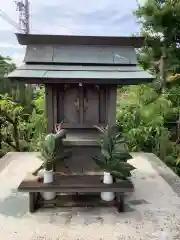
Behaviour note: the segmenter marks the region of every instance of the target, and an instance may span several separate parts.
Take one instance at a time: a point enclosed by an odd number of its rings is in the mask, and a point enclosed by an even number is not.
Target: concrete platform
[[[0,160],[0,240],[72,240],[98,240],[112,240],[116,239],[123,240],[139,240],[160,239],[160,232],[163,231],[169,234],[169,239],[180,239],[180,179],[155,156],[153,154],[137,153],[132,154],[134,158],[130,161],[137,169],[133,171],[132,179],[135,186],[135,192],[127,198],[127,212],[122,214],[117,213],[115,208],[88,208],[44,209],[32,214],[28,213],[28,198],[27,194],[18,193],[16,188],[27,173],[33,171],[41,164],[35,153],[9,153]]]

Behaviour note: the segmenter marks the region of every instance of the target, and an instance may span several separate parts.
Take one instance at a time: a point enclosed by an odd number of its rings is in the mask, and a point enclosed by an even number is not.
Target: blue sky
[[[65,34],[88,35],[119,35],[125,36],[140,32],[140,27],[135,16],[133,16],[133,12],[137,7],[137,0],[85,0],[30,0],[30,27],[31,33],[40,34],[46,33],[47,34]],[[24,48],[18,44],[14,33],[19,31],[0,17],[0,54],[4,56],[10,56],[18,65],[22,62],[24,55]],[[4,11],[12,20],[18,23],[18,14],[16,11],[16,6],[13,0],[0,0],[0,9]]]

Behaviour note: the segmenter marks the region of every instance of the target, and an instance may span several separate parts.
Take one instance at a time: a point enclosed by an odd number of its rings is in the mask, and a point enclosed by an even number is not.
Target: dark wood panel
[[[69,124],[69,126],[72,124],[76,124],[80,123],[80,101],[80,96],[79,89],[78,85],[68,85],[64,90],[64,119],[64,123]]]
[[[94,125],[99,124],[99,106],[100,108],[99,99],[99,86],[97,85],[84,85],[84,98],[83,115],[84,115],[83,119],[83,123],[87,124],[91,124]]]
[[[54,112],[53,108],[54,110],[53,100],[52,85],[50,84],[45,84],[45,94],[46,110],[47,125],[47,129],[48,133],[49,133],[53,132],[54,126]]]
[[[40,199],[39,203],[44,207],[52,207],[53,203],[56,207],[87,207],[85,206],[92,207],[106,207],[115,206],[116,204],[116,200],[110,201],[109,202],[101,200],[100,194],[98,195],[94,195],[86,194],[84,195],[65,195],[57,196],[54,200],[46,201],[44,199]]]
[[[55,185],[50,186],[47,184],[31,185],[24,184],[19,186],[18,191],[23,192],[47,192],[45,191],[52,192],[71,193],[76,193],[74,192],[83,193],[89,193],[112,192],[116,192],[120,193],[129,192],[133,192],[133,188],[122,188],[119,186],[116,187],[109,184],[104,184],[104,188],[103,186],[97,186],[91,187],[87,186],[83,187],[82,186],[76,187],[77,186],[67,187],[62,187]],[[107,186],[108,185],[110,186]]]
[[[117,90],[117,86],[115,85],[111,85],[107,86],[108,88],[107,102],[107,106],[106,111],[107,109],[106,116],[106,117],[108,125],[112,126],[116,125],[116,106]]]
[[[101,177],[98,175],[60,175],[56,174],[55,180],[53,183],[45,184],[41,181],[37,181],[37,179],[26,180],[26,179],[21,183],[18,189],[19,191],[28,192],[42,192],[47,191],[67,193],[74,192],[100,192],[104,191],[119,192],[132,192],[134,187],[131,181],[127,180],[122,181],[113,183],[114,184],[105,184],[101,182]]]
[[[107,124],[106,117],[106,107],[107,103],[106,94],[106,88],[103,86],[99,85],[99,123],[102,124],[106,125]]]
[[[95,129],[94,125],[90,124],[74,124],[74,123],[70,125],[67,123],[63,123],[62,127],[65,129],[68,129],[66,128],[71,129],[93,129],[91,128]],[[96,124],[96,126],[103,127],[107,126],[105,125],[107,124]]]
[[[130,77],[125,79],[117,78],[116,79],[108,78],[86,78],[80,79],[82,80],[75,78],[52,78],[48,78],[42,77],[44,78],[34,77],[28,77],[18,76],[20,77],[14,76],[10,76],[9,79],[16,80],[26,83],[31,84],[53,84],[58,83],[56,84],[62,83],[67,84],[72,84],[79,83],[79,80],[81,83],[88,84],[92,84],[92,82],[95,84],[105,85],[111,83],[111,84],[120,85],[135,85],[139,84],[148,83],[152,82],[154,80],[153,76],[152,78],[148,77],[143,77],[134,78]]]
[[[56,101],[58,101],[57,97],[58,91],[57,93],[58,90],[56,86],[55,84],[55,86],[53,85],[52,91],[53,105],[53,117],[54,115],[53,120],[53,131],[54,129],[55,124],[58,122],[57,114],[58,112],[58,102]]]

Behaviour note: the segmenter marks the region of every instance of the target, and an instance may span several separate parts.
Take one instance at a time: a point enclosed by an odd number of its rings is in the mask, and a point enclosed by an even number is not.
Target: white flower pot
[[[101,199],[105,201],[111,201],[115,198],[115,194],[112,192],[102,192],[101,195]],[[103,181],[104,184],[111,184],[113,183],[113,179],[111,174],[108,172],[104,172],[104,176]]]
[[[51,183],[53,182],[54,174],[53,170],[48,170],[50,171],[44,170],[44,183]],[[52,200],[56,197],[56,193],[54,192],[43,192],[42,195],[45,200]]]

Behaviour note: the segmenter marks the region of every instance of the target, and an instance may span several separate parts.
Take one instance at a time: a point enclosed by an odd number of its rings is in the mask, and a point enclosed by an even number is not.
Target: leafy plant
[[[141,85],[137,86],[131,86],[126,89],[126,99],[119,100],[121,103],[117,109],[117,122],[118,126],[122,127],[124,136],[131,151],[146,151],[153,152],[157,144],[156,140],[160,138],[163,132],[167,132],[167,130],[164,126],[165,120],[169,115],[172,111],[172,103],[168,97],[169,97],[168,93],[160,94],[158,95],[156,91],[152,85]]]
[[[46,135],[44,141],[42,142],[41,149],[41,154],[40,158],[44,161],[44,168],[47,170],[51,170],[53,169],[56,162],[58,161],[62,163],[65,159],[69,157],[69,152],[65,152],[63,142],[64,137],[65,139],[65,134],[63,130],[62,129],[59,133],[53,134],[53,133]]]
[[[46,132],[46,128],[47,122],[45,114],[45,97],[44,88],[41,88],[36,95],[33,101],[33,110],[30,116],[29,117],[27,124],[27,137],[29,140],[29,150],[32,151],[39,151],[41,147],[40,144],[41,142],[44,138]]]
[[[1,145],[8,150],[12,149],[16,151],[23,151],[26,144],[25,143],[24,129],[25,123],[23,117],[23,108],[15,102],[6,94],[7,95],[0,95],[0,135]]]
[[[166,155],[164,159],[164,161],[168,167],[169,166],[179,177],[180,175],[180,146],[175,144],[176,143],[169,142],[169,146],[166,151],[167,154]]]
[[[135,168],[127,162],[127,160],[132,158],[130,154],[126,151],[122,151],[121,149],[124,142],[124,139],[122,139],[122,133],[118,132],[117,128],[115,127],[111,127],[107,126],[106,128],[102,128],[95,126],[100,132],[101,134],[100,141],[98,141],[100,145],[101,149],[101,155],[99,156],[94,156],[93,158],[96,163],[99,167],[105,171],[109,172],[115,177],[121,179],[126,179],[126,178],[131,176],[130,170],[131,171],[135,169]]]

